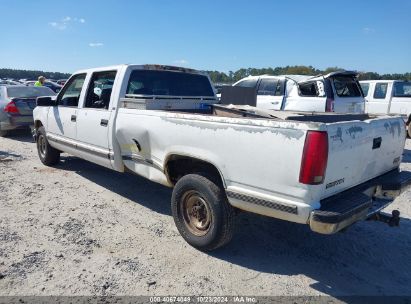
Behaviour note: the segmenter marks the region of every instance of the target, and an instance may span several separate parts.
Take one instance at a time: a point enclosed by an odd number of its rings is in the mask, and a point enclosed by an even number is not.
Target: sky
[[[249,67],[259,68],[292,65],[311,65],[320,69],[336,66],[361,71],[372,71],[380,73],[398,73],[411,72],[411,0],[327,0],[298,0],[286,1],[264,0],[246,1],[212,0],[99,0],[0,0],[0,25],[2,38],[0,44],[0,68],[33,69],[48,71],[71,72],[85,68],[125,63],[145,64],[152,63],[183,66],[204,70],[214,70],[226,72]]]

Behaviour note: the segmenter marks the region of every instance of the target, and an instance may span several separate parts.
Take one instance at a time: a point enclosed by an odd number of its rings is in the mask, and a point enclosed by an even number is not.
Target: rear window
[[[364,96],[367,96],[368,94],[369,89],[370,85],[369,83],[361,83],[360,85],[363,92]]]
[[[411,83],[407,82],[395,82],[394,85],[394,97],[411,97]]]
[[[362,95],[356,79],[349,77],[340,77],[336,76],[338,77],[333,77],[333,81],[336,93],[339,97],[361,97]]]
[[[47,87],[40,87],[28,86],[26,87],[11,87],[7,88],[7,95],[8,97],[17,98],[27,98],[31,97],[48,96],[53,96],[57,94],[49,88]]]
[[[131,74],[128,84],[127,90],[127,94],[146,95],[169,96],[191,96],[195,97],[204,96],[214,96],[214,92],[207,76],[202,75],[186,73],[167,71],[139,70],[134,70]]]

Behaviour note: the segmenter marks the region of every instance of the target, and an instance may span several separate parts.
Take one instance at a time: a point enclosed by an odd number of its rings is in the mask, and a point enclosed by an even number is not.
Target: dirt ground
[[[0,295],[225,295],[330,295],[336,297],[346,295],[411,295],[411,192],[404,193],[390,208],[400,210],[403,218],[399,228],[391,228],[378,222],[360,222],[345,232],[327,237],[313,233],[305,226],[245,213],[239,214],[237,231],[233,240],[228,246],[212,253],[203,253],[192,248],[179,236],[170,213],[171,190],[134,175],[117,173],[68,155],[63,155],[61,164],[54,168],[45,167],[38,159],[35,145],[28,134],[23,133],[7,138],[0,138]],[[408,140],[402,166],[411,170],[411,141]]]

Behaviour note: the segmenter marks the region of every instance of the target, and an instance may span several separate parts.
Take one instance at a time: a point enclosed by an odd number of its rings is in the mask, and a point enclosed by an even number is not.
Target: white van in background
[[[256,87],[257,95],[257,107],[263,109],[320,112],[355,113],[364,113],[364,98],[357,78],[358,73],[350,71],[340,71],[322,75],[315,76],[297,75],[290,75],[272,76],[266,75],[245,77],[232,86],[245,87]]]
[[[360,81],[360,84],[364,93],[366,104],[365,109],[367,113],[380,114],[397,114],[403,116],[406,123],[409,137],[411,137],[411,82],[395,80],[368,80],[366,81]]]

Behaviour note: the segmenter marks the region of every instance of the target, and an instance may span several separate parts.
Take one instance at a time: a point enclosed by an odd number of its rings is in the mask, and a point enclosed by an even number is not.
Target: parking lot
[[[378,222],[360,222],[343,233],[327,236],[312,233],[307,226],[282,221],[246,213],[239,214],[237,231],[232,242],[228,246],[208,254],[193,249],[180,236],[171,218],[170,203],[171,190],[134,175],[117,173],[77,158],[64,154],[57,168],[45,167],[38,159],[36,148],[29,134],[21,133],[0,140],[0,295],[200,295],[331,295],[336,297],[346,295],[407,295],[411,284],[411,221],[410,192],[403,194],[390,208],[400,210],[403,218],[399,228],[391,228]],[[411,170],[411,141],[407,140],[402,166]]]

